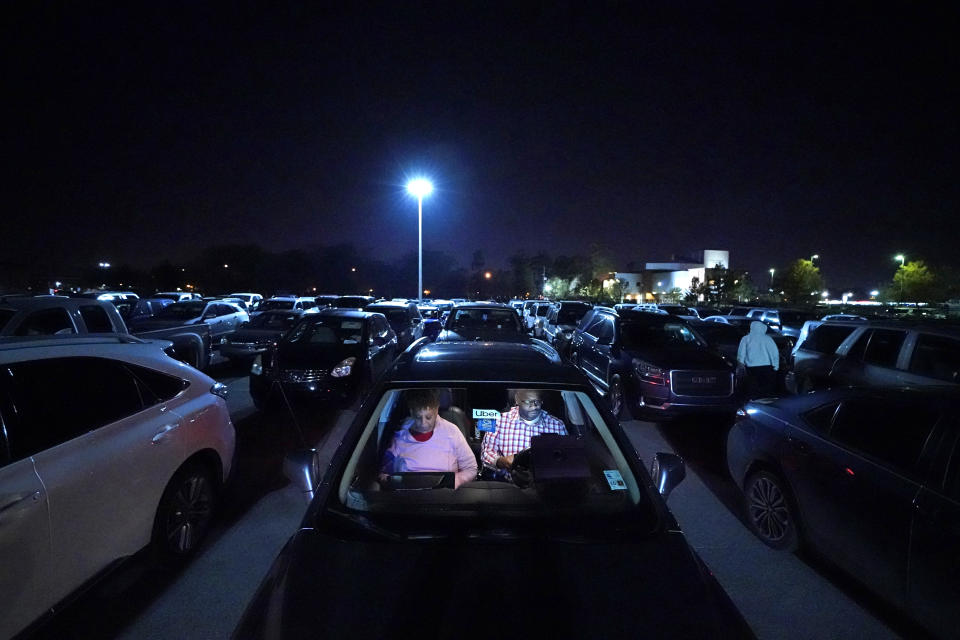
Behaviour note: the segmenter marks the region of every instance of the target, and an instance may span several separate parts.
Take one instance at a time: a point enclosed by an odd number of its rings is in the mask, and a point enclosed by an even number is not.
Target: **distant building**
[[[694,279],[701,283],[706,282],[706,270],[719,266],[725,269],[730,269],[729,250],[704,250],[702,262],[683,261],[656,263],[645,263],[642,272],[616,272],[615,276],[623,283],[624,299],[639,301],[650,301],[659,299],[663,295],[679,289],[682,295],[687,295],[692,288]]]

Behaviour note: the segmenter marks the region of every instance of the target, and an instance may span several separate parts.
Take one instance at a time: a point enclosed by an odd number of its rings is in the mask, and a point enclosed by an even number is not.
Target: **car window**
[[[100,358],[78,357],[39,360],[8,365],[2,373],[7,377],[7,383],[17,419],[7,427],[12,460],[22,459],[138,412],[144,407],[137,382],[130,372],[120,363]]]
[[[131,372],[142,386],[141,393],[144,405],[148,406],[172,399],[189,386],[189,381],[144,367],[125,363],[124,367]]]
[[[939,411],[918,401],[912,403],[876,397],[858,397],[843,401],[837,411],[830,434],[831,439],[854,450],[872,457],[902,473],[914,476],[921,452],[939,416]]]
[[[388,338],[391,330],[391,326],[384,318],[378,317],[372,317],[372,334],[382,338]]]
[[[50,308],[36,311],[28,315],[16,330],[16,336],[26,336],[68,334],[77,333],[66,309],[60,308]]]
[[[276,310],[290,310],[294,308],[294,302],[290,300],[266,300],[261,303],[258,309],[261,311]]]
[[[360,318],[316,318],[312,317],[303,320],[283,338],[284,342],[304,344],[328,344],[333,345],[340,344],[347,345],[360,343],[363,337],[363,328],[364,320]]]
[[[477,308],[479,309],[457,309],[451,325],[451,329],[485,329],[516,332],[521,331],[516,313],[508,309]]]
[[[536,308],[536,315],[540,317],[544,317],[548,314],[550,307],[546,305],[541,305]]]
[[[365,309],[369,311],[382,314],[387,318],[391,325],[398,327],[403,327],[409,323],[408,311],[406,309],[391,307],[384,307],[370,306]]]
[[[831,424],[839,404],[838,402],[833,402],[820,406],[803,413],[802,417],[806,423],[817,431],[818,433],[825,434],[830,431]]]
[[[854,331],[855,327],[828,325],[823,324],[810,331],[806,339],[800,347],[804,349],[821,353],[832,353],[836,351],[837,347]]]
[[[875,329],[872,334],[862,359],[864,363],[872,364],[878,366],[891,368],[896,366],[900,350],[906,335],[906,331],[881,329]]]
[[[909,367],[909,371],[916,374],[954,383],[960,382],[960,340],[948,337],[928,334],[919,334]]]
[[[156,317],[161,319],[178,320],[183,320],[195,318],[201,316],[206,306],[204,302],[181,302],[171,304],[165,307],[158,313]]]
[[[83,305],[79,307],[79,312],[89,332],[96,333],[109,332],[113,332],[114,329],[106,312],[103,308],[97,305]],[[134,302],[129,305],[132,307]]]
[[[249,327],[258,328],[284,330],[288,329],[296,324],[300,318],[296,315],[281,313],[263,313],[254,318],[250,323]]]
[[[581,391],[541,390],[542,408],[554,421],[559,421],[566,436],[558,433],[541,442],[564,448],[562,457],[534,442],[530,451],[515,454],[525,466],[525,475],[516,481],[472,480],[454,489],[419,466],[421,476],[395,471],[417,465],[393,447],[394,437],[410,427],[404,394],[408,389],[388,389],[382,395],[356,443],[341,476],[332,480],[337,491],[331,507],[347,513],[359,513],[385,527],[409,525],[415,528],[432,519],[451,519],[456,522],[507,519],[513,522],[536,523],[552,516],[567,515],[581,525],[604,535],[612,533],[609,521],[626,516],[652,516],[649,502],[610,429],[588,396]],[[439,414],[450,424],[447,433],[455,440],[461,435],[470,448],[471,463],[482,469],[482,440],[516,416],[511,411],[512,390],[496,384],[475,384],[466,387],[436,390],[441,397]],[[441,455],[435,475],[457,469],[459,463]],[[406,476],[397,481],[380,477],[381,472]]]
[[[16,314],[16,310],[6,309],[0,309],[0,331],[2,331],[7,324]]]
[[[706,346],[702,342],[690,328],[684,324],[672,323],[622,322],[621,327],[621,334],[622,346],[627,349],[649,347],[689,346],[691,347]]]
[[[591,330],[591,335],[595,335],[599,342],[612,342],[614,334],[614,325],[613,318],[607,316],[603,321],[597,324],[595,328]]]

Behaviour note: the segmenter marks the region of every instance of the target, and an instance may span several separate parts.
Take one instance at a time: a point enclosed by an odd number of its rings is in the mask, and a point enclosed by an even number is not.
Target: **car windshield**
[[[404,309],[400,309],[393,307],[382,307],[372,306],[365,309],[369,311],[383,314],[391,325],[393,328],[407,324],[407,311]]]
[[[175,301],[175,302],[180,301],[181,297],[179,294],[164,294],[156,294],[152,297],[156,298],[167,299]]]
[[[333,302],[331,306],[339,308],[364,308],[370,304],[371,304],[372,300],[361,296],[342,296]]]
[[[557,324],[578,324],[579,322],[590,308],[588,305],[577,305],[573,306],[569,305],[564,305],[559,310],[557,318]]]
[[[813,320],[817,319],[816,314],[804,312],[792,311],[787,311],[781,310],[779,313],[779,318],[782,324],[799,325],[803,324],[806,320]]]
[[[508,309],[457,309],[451,325],[451,329],[487,329],[505,331],[521,331],[516,313]]]
[[[290,343],[307,344],[348,345],[361,343],[363,336],[363,318],[348,318],[312,317],[304,319],[297,325],[284,338],[284,342]]]
[[[702,340],[686,324],[673,323],[623,322],[621,326],[622,344],[625,349],[651,347],[696,347],[705,346]]]
[[[196,302],[183,302],[171,304],[159,311],[156,315],[157,318],[162,319],[180,320],[193,318],[201,316],[207,303],[200,301]]]
[[[539,405],[526,394],[525,407],[535,407],[538,422],[553,432],[516,445],[512,477],[495,476],[489,456],[496,457],[494,447],[506,447],[495,434],[517,423],[518,407],[513,397],[516,391],[502,384],[482,383],[431,390],[439,400],[439,415],[434,432],[463,443],[458,458],[428,462],[412,457],[406,443],[410,440],[411,414],[407,401],[410,388],[387,389],[377,402],[340,477],[334,480],[336,494],[327,507],[365,529],[392,537],[414,535],[444,535],[463,526],[481,536],[494,522],[506,536],[549,524],[551,533],[602,537],[636,535],[638,530],[649,531],[655,526],[656,516],[649,497],[618,442],[626,442],[616,423],[607,424],[589,396],[580,389],[537,389]],[[464,465],[468,470],[467,478],[454,483],[453,476]],[[479,479],[471,469],[481,469]]]
[[[677,315],[692,315],[689,309],[681,305],[664,305],[660,304],[658,308],[665,311],[670,314]]]
[[[261,303],[259,307],[259,311],[278,310],[291,310],[294,306],[294,300],[266,300]]]
[[[268,329],[285,330],[290,328],[295,325],[300,318],[298,315],[285,313],[268,313],[270,312],[259,315],[250,321],[249,327],[261,329]]]

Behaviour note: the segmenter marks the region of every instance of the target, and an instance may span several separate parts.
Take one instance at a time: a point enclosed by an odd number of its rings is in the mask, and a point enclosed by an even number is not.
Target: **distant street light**
[[[228,267],[229,269],[229,264],[224,263],[223,268],[227,269]]]
[[[484,273],[484,278],[488,280],[492,278],[492,273],[489,271],[488,271]]]
[[[904,274],[900,274],[900,302],[903,302],[903,294]],[[899,254],[894,257],[895,260],[899,260],[901,269],[904,267],[905,257],[903,254]]]
[[[770,289],[768,290],[772,291],[773,289],[773,284],[775,269],[770,267],[769,271],[770,275]]]
[[[108,262],[99,262],[98,265],[101,268],[110,268],[111,266],[112,265]]]
[[[879,290],[871,290],[870,293],[871,297],[875,297],[879,295]]]
[[[428,180],[424,178],[417,178],[408,182],[407,187],[407,191],[412,195],[418,199],[418,299],[422,301],[423,291],[422,264],[422,204],[423,198],[431,194],[433,189],[432,183]]]

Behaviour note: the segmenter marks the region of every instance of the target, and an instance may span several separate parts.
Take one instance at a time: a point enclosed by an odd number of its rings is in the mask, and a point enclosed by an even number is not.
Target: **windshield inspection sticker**
[[[473,418],[477,420],[476,427],[477,431],[482,432],[496,432],[496,424],[501,415],[499,411],[484,409],[473,409]]]
[[[611,489],[612,490],[626,490],[627,488],[625,483],[619,471],[617,470],[604,470],[604,474]]]

